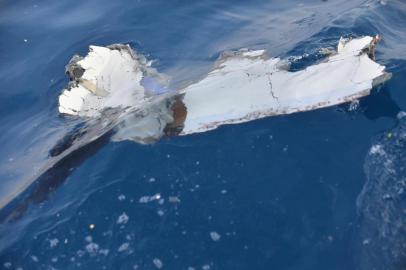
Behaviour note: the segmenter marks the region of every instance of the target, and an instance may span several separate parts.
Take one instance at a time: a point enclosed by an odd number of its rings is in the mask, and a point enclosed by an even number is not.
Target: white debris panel
[[[180,135],[206,131],[224,124],[240,123],[268,116],[312,110],[354,100],[369,94],[373,86],[390,78],[390,74],[385,72],[385,67],[372,60],[374,48],[380,37],[366,37],[352,39],[339,39],[337,52],[318,63],[299,71],[292,72],[287,69],[287,62],[279,58],[269,58],[263,50],[241,50],[236,52],[223,54],[208,75],[199,81],[177,91],[181,97],[187,112]],[[90,46],[90,52],[86,57],[69,65],[80,69],[79,75],[71,74],[72,83],[59,97],[59,113],[89,117],[99,117],[105,108],[128,108],[149,105],[145,102],[148,91],[142,84],[142,79],[147,76],[145,63],[127,46],[116,45],[111,48]]]
[[[368,55],[372,51],[378,38],[364,37],[357,39],[347,40],[343,39],[339,40],[337,53],[327,58],[324,62],[310,66],[303,70],[292,72],[285,69],[285,61],[278,58],[267,58],[264,51],[241,51],[234,54],[220,59],[213,70],[204,79],[184,89],[185,95],[183,100],[188,110],[185,126],[182,133],[186,134],[205,131],[223,124],[238,123],[273,115],[287,114],[297,112],[306,111],[350,101],[369,94],[375,82],[382,82],[391,76],[384,71],[385,67],[373,61]]]

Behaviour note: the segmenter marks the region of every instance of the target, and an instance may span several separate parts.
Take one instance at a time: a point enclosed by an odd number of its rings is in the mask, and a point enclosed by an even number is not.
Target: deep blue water
[[[272,1],[91,1],[80,3],[69,1],[0,0],[0,198],[6,198],[28,178],[32,178],[46,161],[48,151],[71,127],[73,121],[57,115],[57,97],[68,81],[63,69],[74,53],[85,54],[89,44],[127,43],[154,61],[154,67],[172,77],[173,86],[196,79],[206,74],[221,51],[243,47],[268,49],[268,55],[284,57],[317,54],[318,49],[335,46],[340,36],[382,35],[383,39],[377,49],[377,62],[385,65],[394,77],[383,86],[377,88],[354,108],[348,104],[304,113],[274,117],[237,125],[224,126],[214,131],[183,137],[169,138],[152,145],[140,145],[130,142],[108,142],[75,166],[65,181],[33,202],[16,221],[0,225],[0,269],[173,269],[357,269],[362,261],[369,261],[368,255],[379,259],[380,250],[372,249],[370,253],[361,253],[357,231],[363,224],[359,219],[356,201],[367,179],[365,159],[376,137],[398,125],[397,113],[406,110],[406,3],[400,0]],[[159,198],[146,203],[139,202],[158,193]]]

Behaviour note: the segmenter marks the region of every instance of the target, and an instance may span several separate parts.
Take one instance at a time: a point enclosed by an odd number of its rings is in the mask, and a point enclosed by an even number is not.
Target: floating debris
[[[312,110],[355,100],[370,93],[372,87],[385,81],[390,78],[390,74],[385,72],[385,67],[374,62],[374,49],[381,37],[365,37],[350,39],[340,38],[336,53],[330,53],[323,62],[310,66],[305,69],[292,72],[287,69],[286,61],[279,58],[269,58],[264,50],[228,52],[224,53],[215,64],[213,70],[203,79],[177,91],[167,91],[166,95],[154,97],[147,85],[142,84],[143,80],[155,76],[135,52],[128,45],[114,45],[106,47],[90,46],[88,55],[83,58],[75,55],[67,69],[72,82],[59,98],[59,109],[61,113],[86,117],[100,117],[105,109],[121,108],[121,115],[151,107],[143,115],[130,120],[127,118],[121,126],[126,131],[117,136],[117,140],[131,139],[148,143],[148,137],[157,139],[174,128],[178,128],[181,135],[207,131],[224,124],[240,123],[269,116]],[[172,102],[158,102],[158,100],[172,100]],[[159,126],[156,121],[156,117],[160,117]]]

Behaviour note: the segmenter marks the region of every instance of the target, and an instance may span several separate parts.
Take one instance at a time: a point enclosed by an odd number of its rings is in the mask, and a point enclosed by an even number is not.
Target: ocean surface
[[[64,0],[0,0],[0,199],[2,203],[0,213],[0,269],[214,269],[338,270],[345,269],[406,269],[406,121],[401,111],[406,111],[406,2],[402,0],[369,0],[235,1],[93,0],[76,2]],[[69,81],[63,70],[74,54],[85,55],[89,45],[129,44],[153,62],[153,67],[171,77],[171,88],[197,80],[205,75],[222,52],[241,48],[266,49],[269,55],[292,60],[292,69],[300,69],[320,59],[319,49],[335,47],[340,36],[354,37],[377,34],[383,36],[376,52],[376,61],[386,66],[393,78],[358,102],[302,113],[273,117],[236,125],[226,125],[212,131],[188,136],[167,138],[150,145],[102,140],[72,157],[63,168],[41,184],[35,180],[49,160],[49,150],[77,124],[77,120],[59,116],[57,97]],[[3,218],[16,209],[18,215],[7,221]]]

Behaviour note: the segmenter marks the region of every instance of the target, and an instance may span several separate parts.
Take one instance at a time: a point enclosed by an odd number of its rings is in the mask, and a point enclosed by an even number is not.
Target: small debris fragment
[[[95,224],[89,224],[89,229],[93,230],[95,228]]]
[[[118,196],[118,200],[121,201],[125,200],[126,198],[127,197],[123,194],[122,194]]]

